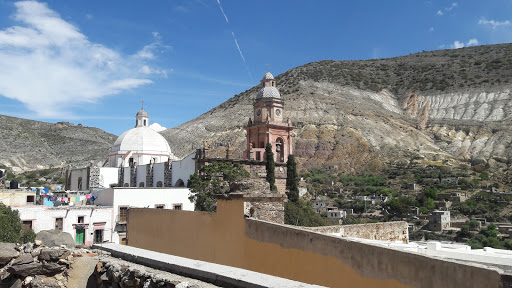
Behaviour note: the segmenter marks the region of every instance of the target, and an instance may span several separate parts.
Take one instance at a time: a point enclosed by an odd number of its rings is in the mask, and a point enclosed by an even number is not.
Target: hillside
[[[512,85],[512,43],[419,53],[395,58],[359,61],[323,61],[311,63],[292,69],[276,77],[278,87],[285,102],[285,117],[289,117],[296,127],[295,153],[304,166],[336,166],[342,171],[353,172],[381,167],[385,162],[411,159],[464,161],[483,166],[505,175],[512,164],[512,96],[510,92]],[[162,132],[168,140],[176,155],[183,156],[200,147],[203,139],[208,139],[213,146],[213,154],[224,155],[225,145],[229,140],[238,150],[237,158],[245,147],[245,133],[243,128],[252,113],[252,104],[260,86],[255,86],[191,121]]]
[[[5,116],[0,115],[0,165],[10,167],[15,171],[22,171],[48,168],[52,166],[57,167],[68,165],[76,166],[87,165],[92,161],[105,161],[106,157],[111,146],[117,137],[98,128],[78,126],[65,122],[60,122],[56,124]]]

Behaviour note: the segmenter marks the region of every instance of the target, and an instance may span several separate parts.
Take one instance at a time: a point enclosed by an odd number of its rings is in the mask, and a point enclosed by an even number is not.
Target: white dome
[[[149,127],[138,127],[129,130],[123,133],[115,142],[112,148],[112,152],[125,151],[131,151],[135,152],[142,153],[156,152],[160,154],[171,154],[171,150],[169,145],[163,136],[158,133]]]
[[[260,89],[257,95],[256,99],[267,98],[281,98],[280,95],[280,94],[277,88],[270,86],[268,87],[264,87]]]
[[[268,72],[264,75],[263,80],[267,80],[274,79],[274,76],[269,72]]]

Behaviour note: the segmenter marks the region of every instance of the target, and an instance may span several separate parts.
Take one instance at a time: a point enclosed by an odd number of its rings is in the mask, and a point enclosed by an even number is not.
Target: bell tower
[[[289,120],[283,122],[284,103],[276,86],[276,81],[271,73],[267,72],[261,81],[261,86],[253,106],[253,117],[254,121],[250,118],[246,128],[247,134],[247,148],[244,154],[244,159],[248,160],[265,161],[266,157],[265,152],[266,143],[271,143],[275,162],[287,162],[288,156],[293,153],[292,146],[292,137],[291,132],[294,128]]]

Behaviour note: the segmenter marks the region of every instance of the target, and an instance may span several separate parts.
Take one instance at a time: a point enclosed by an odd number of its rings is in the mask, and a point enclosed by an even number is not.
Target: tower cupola
[[[143,105],[141,109],[141,110],[137,112],[136,117],[136,123],[135,128],[140,127],[148,127],[149,125],[149,118],[148,113],[143,109]]]

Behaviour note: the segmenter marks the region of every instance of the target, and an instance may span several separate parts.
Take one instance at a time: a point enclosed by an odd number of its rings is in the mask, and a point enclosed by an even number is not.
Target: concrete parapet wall
[[[386,222],[362,224],[346,225],[325,226],[317,227],[303,227],[305,229],[324,234],[336,234],[342,237],[347,237],[360,238],[372,240],[391,241],[400,241],[407,244],[409,240],[408,233],[408,224],[404,221],[398,221],[396,222]]]
[[[217,213],[212,213],[136,208],[130,209],[128,223],[128,245],[183,257],[241,268],[303,282],[334,287],[511,287],[512,281],[510,276],[497,269],[445,260],[415,253],[396,250],[386,247],[347,240],[343,238],[313,232],[305,229],[252,219],[243,219],[244,199],[241,197],[232,199],[218,199]]]

